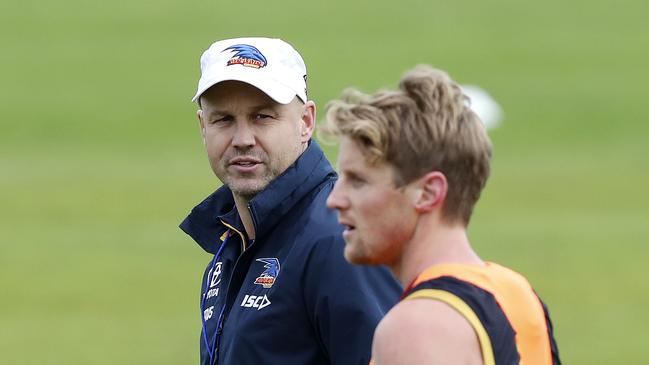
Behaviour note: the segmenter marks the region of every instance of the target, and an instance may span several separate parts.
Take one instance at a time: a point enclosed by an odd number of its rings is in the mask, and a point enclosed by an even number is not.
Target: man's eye
[[[259,120],[259,119],[264,120],[262,119],[267,119],[272,118],[272,116],[265,114],[261,113],[257,113],[259,114],[256,114],[255,118]]]
[[[349,182],[353,187],[360,187],[364,185],[366,181],[356,176],[351,176],[347,178]]]
[[[221,123],[228,122],[232,120],[232,117],[228,116],[223,116],[225,117],[219,117],[213,120],[212,123],[212,124],[216,124]]]

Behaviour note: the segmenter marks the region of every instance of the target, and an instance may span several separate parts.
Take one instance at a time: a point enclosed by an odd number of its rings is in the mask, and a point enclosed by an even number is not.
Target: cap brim
[[[275,101],[281,104],[289,104],[297,95],[295,91],[281,83],[262,74],[253,75],[249,72],[237,72],[237,70],[228,70],[228,72],[220,72],[220,77],[212,78],[200,83],[200,86],[197,91],[196,95],[192,98],[192,102],[196,102],[203,93],[213,86],[221,82],[228,81],[240,81],[251,85],[262,91]]]

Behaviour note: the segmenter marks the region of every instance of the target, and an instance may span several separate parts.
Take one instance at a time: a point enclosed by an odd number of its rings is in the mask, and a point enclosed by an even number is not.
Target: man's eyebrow
[[[229,115],[230,113],[226,111],[212,109],[206,112],[205,113],[206,117],[210,117],[221,116]]]
[[[265,102],[251,107],[251,111],[252,110],[273,109],[274,110],[279,107],[280,104],[273,102]]]
[[[349,178],[356,179],[362,179],[362,175],[355,170],[347,169],[342,169],[338,172],[343,173]]]

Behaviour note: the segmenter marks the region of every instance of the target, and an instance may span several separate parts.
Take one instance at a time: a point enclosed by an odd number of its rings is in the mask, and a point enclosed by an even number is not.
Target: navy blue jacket
[[[272,182],[248,204],[256,234],[254,243],[248,239],[235,206],[231,191],[223,186],[194,208],[181,226],[203,249],[216,256],[205,269],[201,289],[201,307],[204,323],[201,335],[201,364],[210,364],[211,356],[215,363],[236,365],[261,364],[303,365],[308,364],[368,364],[374,329],[382,317],[398,300],[402,288],[384,267],[362,267],[348,264],[343,257],[344,242],[335,212],[326,208],[325,202],[335,182],[336,175],[317,143],[311,140],[310,145],[294,164]],[[211,348],[217,349],[210,356]]]

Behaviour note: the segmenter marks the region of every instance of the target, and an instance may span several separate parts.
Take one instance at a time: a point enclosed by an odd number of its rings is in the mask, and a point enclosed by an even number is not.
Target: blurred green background
[[[309,67],[310,95],[321,109],[345,87],[356,86],[367,92],[394,85],[405,70],[420,62],[446,69],[458,82],[479,85],[489,91],[505,110],[504,124],[490,132],[495,144],[494,172],[471,224],[471,240],[484,258],[503,263],[525,274],[550,307],[564,364],[646,364],[649,321],[648,253],[649,161],[647,110],[649,75],[649,3],[644,0],[561,1],[525,2],[511,0],[485,1],[269,1],[71,0],[61,2],[28,0],[0,2],[0,364],[190,364],[198,362],[199,318],[199,277],[209,257],[176,227],[189,210],[218,186],[204,155],[191,98],[199,75],[198,58],[213,40],[238,36],[261,35],[285,38],[301,51]],[[327,153],[335,160],[335,145]]]

